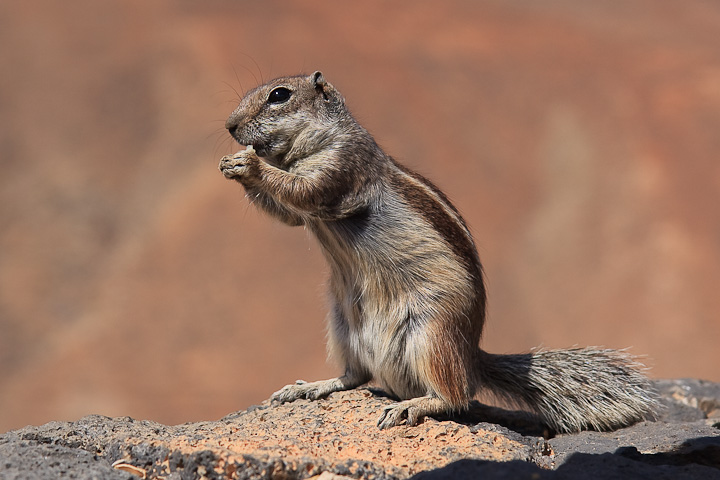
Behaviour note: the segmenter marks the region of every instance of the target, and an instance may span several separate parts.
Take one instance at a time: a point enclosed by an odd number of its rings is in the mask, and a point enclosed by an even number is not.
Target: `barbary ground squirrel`
[[[640,365],[626,352],[590,348],[538,351],[525,354],[498,355],[485,352],[478,347],[485,319],[486,297],[482,269],[473,239],[461,215],[444,194],[428,180],[398,163],[380,148],[369,133],[351,115],[341,94],[319,73],[278,78],[249,91],[225,123],[232,137],[247,149],[221,159],[220,168],[225,177],[242,183],[251,202],[288,225],[303,225],[315,235],[330,266],[329,351],[344,367],[344,374],[337,379],[288,385],[271,396],[274,401],[287,402],[301,398],[316,399],[336,391],[351,389],[373,381],[401,401],[385,408],[377,423],[382,429],[405,423],[413,425],[423,416],[464,410],[477,392],[489,392],[512,405],[531,410],[550,428],[557,432],[615,429],[651,416],[659,406],[649,380],[640,372]]]

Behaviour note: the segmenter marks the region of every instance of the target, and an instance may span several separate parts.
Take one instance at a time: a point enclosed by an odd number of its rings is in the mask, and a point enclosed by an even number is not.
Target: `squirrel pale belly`
[[[286,402],[301,398],[316,399],[336,391],[351,389],[373,381],[401,401],[386,408],[377,423],[382,428],[415,423],[423,416],[463,410],[478,392],[488,392],[520,408],[530,409],[554,432],[615,429],[652,416],[659,405],[651,384],[631,355],[620,351],[589,348],[537,351],[528,354],[496,355],[481,351],[479,343],[485,319],[486,295],[481,264],[472,237],[462,217],[443,193],[428,180],[396,162],[378,146],[371,135],[352,117],[341,94],[318,71],[311,75],[277,78],[248,92],[225,124],[234,139],[247,148],[220,160],[220,171],[243,185],[251,202],[288,225],[304,225],[317,239],[330,266],[329,351],[344,367],[344,374],[337,379],[289,385],[272,395],[275,401]]]

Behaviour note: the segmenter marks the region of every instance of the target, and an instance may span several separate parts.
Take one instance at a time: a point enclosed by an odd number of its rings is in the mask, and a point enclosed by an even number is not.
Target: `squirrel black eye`
[[[279,104],[288,101],[292,93],[290,90],[284,87],[278,87],[273,89],[268,96],[267,103],[270,104]]]

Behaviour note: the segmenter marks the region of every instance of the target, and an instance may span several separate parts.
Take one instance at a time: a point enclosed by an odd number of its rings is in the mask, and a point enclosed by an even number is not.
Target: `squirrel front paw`
[[[227,155],[222,158],[219,165],[220,170],[226,178],[244,179],[252,174],[252,167],[257,165],[259,159],[252,145],[248,145],[245,150],[242,150],[232,155]]]

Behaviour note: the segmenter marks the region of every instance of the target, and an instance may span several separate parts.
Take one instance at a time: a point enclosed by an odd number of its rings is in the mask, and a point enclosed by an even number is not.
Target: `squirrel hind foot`
[[[278,391],[272,394],[270,401],[273,403],[285,403],[300,399],[316,400],[327,396],[332,393],[352,389],[357,387],[368,381],[364,377],[360,377],[344,375],[340,377],[331,379],[311,382],[306,382],[302,380],[298,380],[293,384],[287,385]]]
[[[311,382],[306,382],[300,379],[294,384],[287,385],[273,394],[270,398],[271,402],[284,403],[291,402],[300,399],[316,400],[324,397],[333,392],[340,390],[337,379],[326,380]]]
[[[433,396],[425,396],[397,402],[384,408],[377,424],[380,429],[386,429],[404,424],[411,426],[417,425],[421,417],[429,416],[446,413],[451,409],[447,403],[441,399]]]

